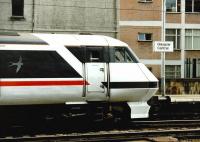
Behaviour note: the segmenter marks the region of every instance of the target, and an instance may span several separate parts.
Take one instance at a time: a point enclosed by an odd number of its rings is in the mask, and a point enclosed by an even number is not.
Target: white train
[[[0,105],[3,106],[29,105],[54,104],[64,104],[70,106],[89,106],[94,103],[96,107],[99,104],[107,104],[109,110],[104,112],[112,112],[112,110],[126,109],[129,108],[130,110],[128,115],[132,118],[147,118],[150,107],[146,102],[154,95],[158,88],[158,81],[154,75],[141,63],[140,64],[136,56],[126,43],[117,40],[110,37],[94,35],[79,35],[45,34],[26,34],[19,33],[15,35],[0,35]]]

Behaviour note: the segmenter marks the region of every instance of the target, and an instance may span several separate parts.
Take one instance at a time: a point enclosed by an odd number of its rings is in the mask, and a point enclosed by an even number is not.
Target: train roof
[[[38,44],[47,45],[48,43],[35,36],[34,36],[31,34],[15,33],[0,33],[0,44]]]
[[[127,44],[119,40],[115,39],[111,37],[100,35],[86,35],[68,34],[52,34],[34,33],[25,33],[7,34],[1,34],[0,32],[0,44],[33,44],[48,45],[46,44],[53,45],[75,46],[128,46]]]

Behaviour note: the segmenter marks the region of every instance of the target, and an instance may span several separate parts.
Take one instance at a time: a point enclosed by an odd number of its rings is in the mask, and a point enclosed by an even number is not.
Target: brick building
[[[174,41],[174,53],[166,53],[166,70],[165,74],[167,80],[179,80],[179,84],[182,83],[182,88],[187,87],[180,93],[194,93],[186,86],[191,86],[196,89],[196,93],[200,94],[200,82],[198,78],[200,78],[200,0],[166,0],[165,21],[165,37],[166,41]],[[161,62],[160,58],[160,53],[153,52],[153,41],[160,41],[161,39],[163,22],[163,18],[162,14],[164,10],[162,6],[164,0],[120,0],[120,19],[119,23],[120,29],[120,33],[119,38],[123,41],[127,42],[140,58],[141,62],[145,63],[154,74],[160,79],[160,68]],[[169,85],[173,83],[169,83]]]

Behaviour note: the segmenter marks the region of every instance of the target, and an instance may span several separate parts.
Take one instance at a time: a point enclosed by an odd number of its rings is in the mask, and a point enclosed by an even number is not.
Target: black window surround
[[[137,59],[132,54],[127,47],[100,47],[91,46],[87,47],[66,47],[77,59],[83,63],[98,62],[110,62],[115,63],[113,62],[120,63],[118,62],[125,63],[138,63]],[[119,59],[120,58],[121,59],[117,60],[117,54]]]
[[[0,53],[0,78],[79,78],[81,77],[77,71],[73,69],[73,67],[67,62],[55,51],[31,51],[11,50],[1,50]]]
[[[106,47],[90,46],[83,46],[81,47],[66,47],[77,59],[83,63],[96,62],[107,62],[109,61],[108,54],[108,48]]]

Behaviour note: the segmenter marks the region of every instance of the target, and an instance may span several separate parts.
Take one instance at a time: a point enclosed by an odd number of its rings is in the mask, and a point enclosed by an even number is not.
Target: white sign
[[[168,42],[156,41],[153,43],[154,52],[173,52],[173,42],[170,42],[166,41]]]

